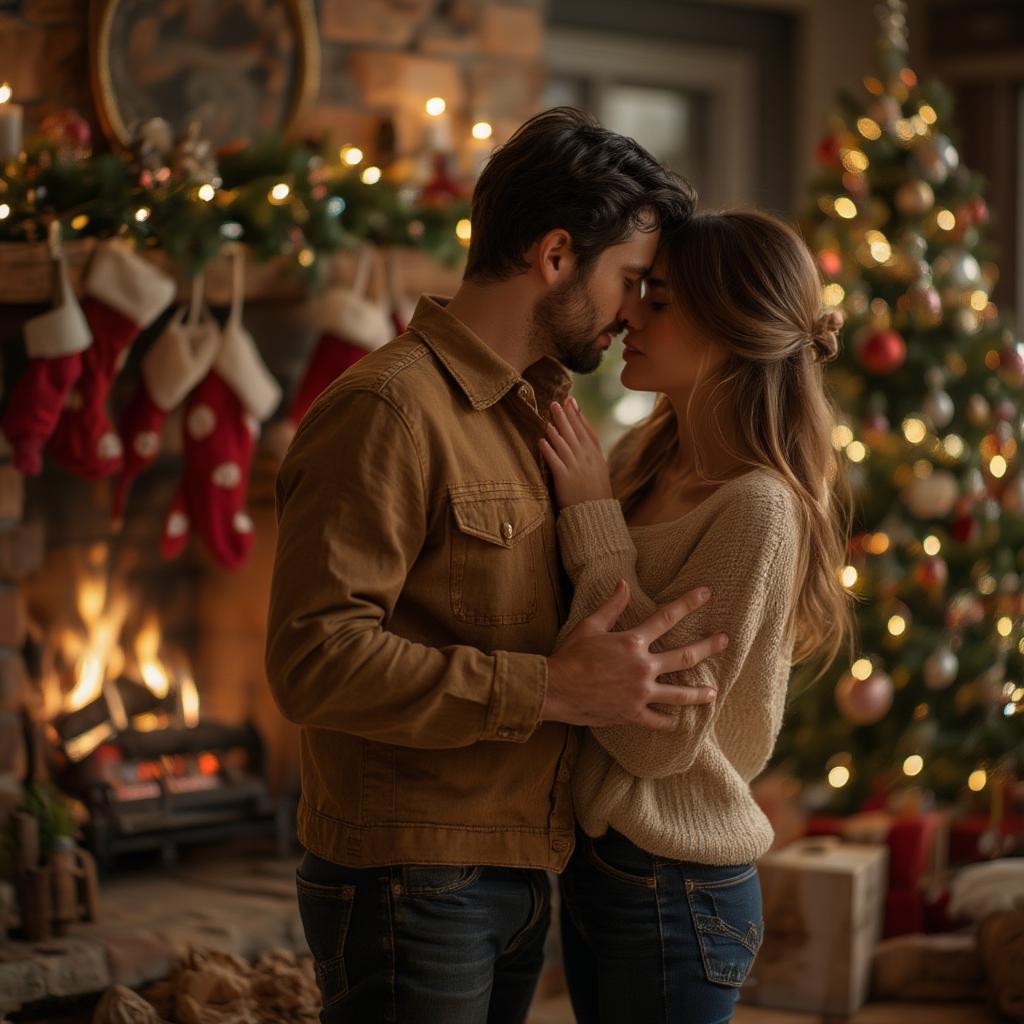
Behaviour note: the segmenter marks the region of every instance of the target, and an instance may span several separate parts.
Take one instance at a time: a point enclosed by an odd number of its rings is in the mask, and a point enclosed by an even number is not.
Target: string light
[[[977,769],[971,773],[968,779],[968,785],[971,790],[978,793],[984,789],[988,781],[987,772],[982,769]]]
[[[860,134],[867,139],[873,141],[879,139],[881,135],[881,128],[873,119],[866,117],[860,117],[857,122],[857,127]]]
[[[269,192],[269,197],[272,202],[276,204],[282,203],[287,199],[290,194],[290,187],[285,183],[281,182],[274,185]]]
[[[7,219],[10,215],[11,211],[11,207],[6,203],[2,203],[0,206],[0,220]]]
[[[853,431],[846,424],[839,424],[833,428],[832,435],[832,445],[838,449],[847,447],[854,439]]]
[[[376,166],[369,166],[361,173],[361,180],[364,184],[371,185],[378,183],[381,180],[382,172],[380,168]]]
[[[987,307],[989,303],[989,298],[986,292],[982,290],[976,290],[971,293],[970,300],[970,304],[973,309],[978,312],[983,312]]]
[[[840,155],[841,161],[843,165],[848,171],[855,172],[863,172],[867,170],[869,166],[869,161],[866,155],[860,150],[848,149],[842,149]]]
[[[12,89],[8,82],[4,82],[0,87],[0,105],[9,102],[12,96]]]
[[[869,659],[863,658],[855,661],[851,667],[851,675],[859,681],[864,681],[868,679],[874,670],[872,663]]]
[[[870,554],[879,555],[886,553],[889,549],[890,545],[890,538],[883,532],[878,532],[868,536],[865,541],[865,548]]]
[[[907,624],[905,618],[901,615],[897,614],[890,617],[887,624],[888,632],[895,637],[901,636],[906,630]]]
[[[80,214],[72,219],[70,223],[73,230],[80,231],[84,229],[89,224],[89,217],[84,214]]]
[[[923,542],[924,552],[930,556],[936,556],[941,550],[941,543],[937,537],[933,535],[929,535]]]
[[[841,196],[834,201],[834,208],[837,215],[844,219],[852,219],[856,217],[857,211],[855,204],[849,197]]]
[[[941,229],[945,231],[952,231],[956,225],[956,220],[954,214],[947,209],[942,209],[936,213],[936,222]]]
[[[870,252],[873,259],[879,263],[884,263],[890,259],[892,254],[891,245],[882,233],[876,230],[872,230],[865,233],[865,238],[868,243]]]
[[[854,441],[846,447],[846,453],[851,462],[857,463],[861,462],[866,458],[867,452],[866,446],[862,442]]]
[[[1000,455],[996,455],[991,460],[989,464],[989,472],[994,478],[999,479],[1003,477],[1007,470],[1007,463],[1004,457]]]
[[[823,287],[822,294],[823,304],[827,306],[837,306],[841,304],[845,297],[845,290],[840,284],[832,282]]]
[[[442,97],[432,97],[426,101],[425,108],[427,114],[433,117],[437,117],[444,113],[447,107],[446,102]]]
[[[902,426],[903,431],[906,438],[910,443],[915,444],[921,443],[925,439],[927,432],[925,425],[921,420],[912,417],[904,420]]]
[[[145,207],[140,207],[135,212],[134,217],[137,222],[143,223],[149,219],[151,212],[149,208]]]
[[[924,120],[926,124],[934,124],[937,120],[937,113],[931,105],[927,104],[923,104],[919,109],[918,113],[922,120]]]
[[[946,437],[943,441],[943,447],[950,457],[957,459],[963,454],[964,448],[964,442],[958,435],[952,434]]]
[[[353,167],[359,164],[363,159],[364,155],[362,150],[355,146],[346,146],[341,149],[340,154],[342,162],[349,166]]]
[[[924,764],[923,758],[918,754],[907,756],[903,764],[903,773],[909,777],[917,776],[923,770]]]
[[[458,221],[455,230],[456,235],[461,242],[468,243],[471,238],[471,223],[469,219],[463,218]]]
[[[212,185],[207,183],[200,187],[197,194],[200,199],[205,202],[211,202],[215,197],[216,191]]]
[[[299,252],[297,257],[297,261],[301,266],[309,268],[315,261],[315,252],[310,248],[306,247]]]
[[[493,134],[493,128],[491,124],[485,121],[481,121],[474,124],[471,131],[474,139],[481,140],[485,140],[491,138]]]
[[[997,621],[997,631],[1000,636],[1007,637],[1011,634],[1013,627],[1013,623],[1011,618],[1004,616]]]
[[[857,569],[854,566],[848,565],[842,568],[840,572],[840,579],[843,586],[850,588],[855,585],[859,577]]]
[[[850,770],[844,766],[840,765],[831,769],[828,773],[828,781],[829,785],[836,789],[842,788],[849,782],[851,775]]]

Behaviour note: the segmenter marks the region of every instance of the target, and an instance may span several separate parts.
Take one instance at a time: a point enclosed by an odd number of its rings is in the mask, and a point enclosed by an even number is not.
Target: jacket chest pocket
[[[543,532],[540,528],[550,507],[548,494],[544,488],[521,483],[482,482],[448,485],[452,513],[450,599],[453,614],[458,620],[475,624],[494,625],[525,623],[535,615],[537,607],[537,574],[544,571]]]

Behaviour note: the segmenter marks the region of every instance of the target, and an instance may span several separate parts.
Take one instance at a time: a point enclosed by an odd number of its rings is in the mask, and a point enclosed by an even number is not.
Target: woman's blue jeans
[[[646,853],[621,834],[612,830],[594,841],[578,830],[576,851],[561,881],[561,925],[565,964],[572,1003],[579,1024],[728,1024],[763,937],[762,901],[756,866],[718,867],[659,858]]]

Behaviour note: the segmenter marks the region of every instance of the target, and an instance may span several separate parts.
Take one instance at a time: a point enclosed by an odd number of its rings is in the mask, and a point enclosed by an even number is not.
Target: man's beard
[[[584,374],[594,372],[603,360],[603,350],[596,340],[604,333],[615,335],[622,329],[617,320],[603,328],[598,325],[598,314],[587,288],[588,274],[577,272],[573,279],[558,287],[538,301],[534,308],[530,325],[531,350],[552,355],[571,371]]]

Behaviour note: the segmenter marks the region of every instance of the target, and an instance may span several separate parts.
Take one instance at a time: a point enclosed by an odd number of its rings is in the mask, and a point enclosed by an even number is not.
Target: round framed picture
[[[100,119],[112,143],[128,147],[142,124],[154,117],[165,118],[179,138],[191,122],[199,122],[201,136],[217,147],[274,133],[286,134],[316,94],[319,81],[319,43],[311,0],[92,0],[92,80]]]

